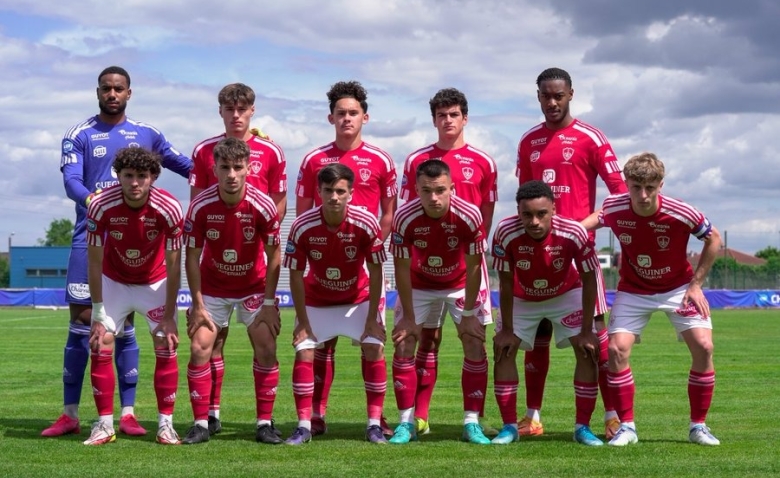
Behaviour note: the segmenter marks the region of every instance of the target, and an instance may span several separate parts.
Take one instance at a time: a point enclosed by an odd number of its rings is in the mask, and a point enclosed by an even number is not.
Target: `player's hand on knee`
[[[493,341],[494,361],[499,362],[502,358],[509,357],[514,357],[514,356],[519,348],[520,343],[520,339],[511,332],[505,330],[501,330],[494,336]]]
[[[98,322],[92,322],[90,331],[89,342],[90,347],[93,351],[98,352],[103,342],[104,337],[106,333],[106,328],[102,323]]]
[[[199,308],[192,308],[187,315],[187,334],[190,339],[194,336],[195,332],[201,327],[205,327],[212,332],[216,332],[217,330],[208,313],[205,309]]]
[[[700,286],[695,283],[691,283],[686,290],[682,300],[682,308],[684,309],[690,305],[695,306],[697,310],[702,317],[710,317],[709,304]]]
[[[255,328],[260,326],[263,324],[267,326],[274,337],[278,336],[281,330],[281,322],[278,310],[275,306],[267,306],[263,305],[258,313],[255,317],[253,322],[249,327]]]
[[[422,326],[417,324],[414,318],[403,317],[395,326],[392,332],[391,337],[396,346],[405,340],[414,337],[418,342],[420,338]]]
[[[174,319],[171,318],[167,319],[163,319],[153,331],[154,336],[163,339],[167,348],[170,352],[174,352],[177,348],[179,343],[177,323]]]
[[[292,346],[296,347],[303,342],[308,339],[317,342],[317,340],[312,331],[310,326],[302,326],[299,322],[295,328],[293,332],[293,339]]]
[[[582,357],[590,360],[597,365],[599,357],[599,341],[596,335],[592,331],[588,330],[589,331],[582,331],[577,335],[571,338],[570,341],[572,345],[575,349],[577,354]]]
[[[460,324],[457,325],[458,335],[460,337],[465,334],[470,335],[484,342],[486,337],[485,328],[474,315],[469,316],[462,316]]]
[[[363,335],[361,337],[361,342],[367,338],[372,337],[384,343],[386,342],[386,333],[385,329],[383,325],[373,320],[369,320],[366,324]]]

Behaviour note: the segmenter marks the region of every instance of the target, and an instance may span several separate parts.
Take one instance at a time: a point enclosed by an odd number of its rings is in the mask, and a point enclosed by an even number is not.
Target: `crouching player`
[[[317,175],[321,205],[302,213],[292,224],[285,252],[284,265],[290,269],[290,285],[296,313],[296,325],[293,334],[293,345],[296,351],[293,373],[293,391],[299,425],[285,443],[298,446],[311,440],[312,405],[314,389],[314,348],[339,335],[361,342],[362,356],[362,370],[365,386],[368,420],[365,436],[370,443],[387,444],[380,423],[386,389],[387,374],[383,348],[385,339],[384,303],[380,300],[384,285],[382,267],[385,255],[379,224],[375,216],[362,208],[349,205],[353,191],[354,173],[348,166],[337,162],[321,169]],[[304,278],[307,263],[309,270]]]
[[[612,309],[609,326],[609,363],[608,384],[622,425],[608,445],[623,446],[638,442],[634,418],[634,404],[635,384],[629,362],[632,347],[639,339],[653,312],[665,312],[679,336],[688,346],[692,360],[688,378],[688,394],[690,406],[689,441],[702,445],[720,445],[719,440],[712,435],[704,422],[712,400],[715,382],[713,359],[712,327],[709,305],[702,291],[702,286],[720,248],[720,235],[703,214],[689,205],[661,194],[665,170],[663,163],[652,153],[644,153],[631,158],[623,168],[629,193],[609,196],[604,202],[602,211],[586,218],[582,223],[589,229],[609,226],[620,241],[622,254],[618,289]],[[695,272],[687,259],[688,242],[691,234],[703,242],[702,253]]]
[[[440,308],[443,301],[455,323],[463,346],[464,358],[461,379],[464,408],[464,428],[462,439],[475,444],[490,444],[479,423],[479,414],[483,407],[486,393],[488,364],[484,346],[486,325],[493,322],[487,305],[487,279],[483,276],[482,256],[487,243],[480,209],[454,195],[449,166],[441,160],[429,159],[420,164],[416,171],[416,189],[418,198],[405,203],[394,216],[391,249],[393,255],[399,300],[396,305],[393,338],[396,347],[393,362],[393,380],[401,421],[389,442],[401,445],[417,439],[414,404],[418,378],[415,363],[415,350],[422,333],[422,326],[434,306]]]
[[[159,426],[156,441],[162,444],[179,444],[179,437],[171,425],[178,382],[178,372],[176,348],[178,343],[176,300],[180,284],[181,268],[180,251],[183,219],[181,205],[170,193],[152,186],[162,170],[159,155],[138,147],[121,149],[117,154],[113,166],[120,184],[105,190],[91,201],[87,213],[89,285],[93,303],[90,342],[92,350],[91,375],[94,397],[99,417],[84,445],[102,445],[116,440],[113,422],[115,378],[112,362],[115,335],[121,335],[126,317],[134,311],[145,317],[152,333],[156,360],[154,376],[154,387],[157,399]]]
[[[598,394],[597,367],[599,342],[593,330],[594,309],[597,295],[597,277],[599,265],[596,253],[585,229],[577,222],[555,215],[554,194],[546,183],[536,180],[522,183],[516,194],[518,215],[501,220],[495,232],[492,246],[493,264],[500,278],[500,325],[494,338],[494,390],[504,426],[492,443],[507,444],[518,440],[517,407],[518,372],[516,362],[518,348],[528,351],[534,348],[535,334],[540,322],[546,318],[552,323],[557,347],[573,346],[576,362],[574,374],[575,409],[576,410],[574,440],[587,446],[600,446],[604,443],[593,434],[589,426]]]
[[[249,338],[254,350],[253,372],[254,376],[257,420],[256,441],[279,445],[282,441],[272,423],[272,415],[279,379],[279,370],[276,354],[276,341],[281,325],[275,295],[281,266],[279,224],[276,206],[271,198],[248,183],[250,150],[246,142],[237,138],[225,138],[213,148],[215,176],[219,182],[204,190],[190,204],[185,224],[187,250],[185,266],[193,304],[188,313],[188,335],[191,339],[191,354],[187,373],[194,423],[183,440],[184,445],[209,441],[209,407],[212,390],[212,370],[210,358],[220,331],[228,326],[234,307],[237,311],[237,319],[246,325]],[[263,252],[269,259],[266,267]]]

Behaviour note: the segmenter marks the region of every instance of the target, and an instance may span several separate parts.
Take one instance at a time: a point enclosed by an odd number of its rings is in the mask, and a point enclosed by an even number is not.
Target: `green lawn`
[[[411,445],[378,447],[364,442],[365,404],[358,349],[342,339],[337,357],[337,371],[328,416],[329,434],[301,447],[259,445],[254,440],[254,401],[250,348],[242,325],[234,325],[225,356],[226,368],[222,408],[223,432],[206,444],[188,447],[165,447],[154,444],[154,433],[138,438],[119,437],[117,443],[99,447],[82,446],[96,412],[87,380],[81,405],[82,435],[49,439],[40,438],[38,433],[61,413],[61,380],[62,352],[67,332],[67,311],[0,309],[0,476],[261,476],[480,476],[780,476],[780,433],[774,428],[780,418],[780,358],[776,345],[780,332],[780,314],[776,311],[714,311],[717,379],[715,395],[708,423],[723,445],[709,448],[687,443],[688,407],[686,388],[689,360],[684,344],[676,342],[672,328],[662,315],[655,315],[631,359],[637,387],[636,415],[640,444],[622,449],[584,447],[571,442],[574,407],[572,384],[573,360],[570,349],[554,350],[542,417],[547,434],[506,446],[477,446],[458,442],[462,418],[460,386],[461,354],[452,324],[448,324],[440,358],[440,374],[431,411],[432,433]],[[278,426],[288,435],[296,424],[290,380],[293,356],[291,345],[292,311],[286,311],[280,344],[281,380],[275,413]],[[152,384],[153,359],[150,340],[139,332],[142,361],[136,410],[145,426],[152,432],[156,427],[156,412]],[[180,356],[180,384],[175,426],[182,435],[192,422],[186,383],[188,341],[184,336]],[[498,426],[499,415],[489,386],[486,414],[489,422]],[[393,425],[397,419],[392,386],[387,388],[386,413]],[[599,409],[593,419],[594,431],[603,434]],[[522,387],[519,402],[524,411]]]

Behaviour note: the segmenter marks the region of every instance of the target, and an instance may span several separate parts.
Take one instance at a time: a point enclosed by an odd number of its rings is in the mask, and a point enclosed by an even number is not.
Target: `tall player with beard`
[[[100,112],[69,129],[62,141],[62,155],[60,167],[67,196],[75,202],[76,220],[68,266],[66,296],[70,312],[70,325],[63,361],[63,385],[64,411],[54,424],[44,430],[40,435],[50,437],[80,432],[78,410],[84,377],[90,353],[88,341],[92,304],[88,286],[86,224],[87,207],[91,199],[102,190],[118,183],[116,173],[111,169],[115,156],[121,148],[140,147],[153,151],[162,157],[162,166],[184,177],[188,175],[192,165],[191,160],[177,151],[158,130],[151,126],[128,118],[124,112],[131,97],[130,78],[126,70],[115,65],[103,70],[98,76],[97,98]],[[114,354],[118,376],[120,399],[122,407],[119,431],[129,435],[142,435],[147,432],[136,420],[134,408],[139,367],[139,352],[131,315],[126,322],[122,335],[116,337]]]
[[[300,216],[312,208],[323,204],[319,195],[318,174],[328,164],[337,163],[347,165],[355,174],[351,205],[363,208],[380,220],[380,238],[384,241],[388,236],[397,204],[397,179],[394,162],[386,152],[362,140],[362,128],[369,120],[366,89],[357,81],[341,82],[333,84],[327,94],[330,112],[327,119],[335,128],[335,141],[314,150],[305,156],[300,167],[296,188],[296,215]],[[325,433],[327,429],[325,421],[329,392],[335,375],[335,350],[338,336],[324,343],[314,351],[314,368],[315,382],[311,430],[313,437]],[[385,432],[390,432],[383,419],[382,425]]]
[[[340,335],[361,343],[361,365],[366,395],[368,420],[365,437],[370,443],[387,444],[381,425],[387,377],[384,353],[385,331],[384,288],[382,266],[386,256],[378,222],[372,213],[351,204],[355,175],[350,167],[336,162],[325,167],[317,175],[321,205],[297,217],[291,228],[285,251],[284,266],[290,269],[291,291],[296,313],[296,325],[293,334],[293,344],[296,352],[293,370],[293,390],[299,425],[285,443],[292,445],[300,445],[312,439],[312,402],[314,390],[314,351],[317,345]]]
[[[256,440],[263,443],[282,444],[272,425],[272,415],[279,379],[279,369],[276,353],[276,341],[281,325],[275,298],[281,263],[279,229],[279,220],[273,200],[248,182],[251,151],[244,138],[224,138],[213,148],[214,168],[218,183],[206,189],[191,202],[185,225],[187,251],[185,264],[193,303],[188,315],[188,334],[191,339],[191,355],[187,373],[191,402],[195,421],[183,440],[186,445],[209,441],[211,420],[210,411],[213,371],[210,361],[212,349],[218,340],[219,331],[227,327],[235,307],[238,321],[245,324],[254,352],[253,370],[255,385],[257,427]],[[264,253],[268,260],[267,268]]]
[[[626,188],[617,159],[607,139],[599,129],[572,117],[569,106],[574,94],[570,75],[560,68],[548,68],[537,77],[537,95],[545,121],[526,132],[518,143],[517,172],[520,184],[532,180],[542,180],[550,186],[555,195],[556,214],[579,222],[596,209],[596,179],[600,176],[612,194],[625,192]],[[546,379],[549,367],[552,327],[549,320],[543,320],[539,327],[533,349],[524,354],[527,413],[518,424],[520,435],[540,435],[544,432],[540,416]],[[607,361],[607,334],[604,315],[607,310],[603,277],[598,270],[599,296],[596,303],[595,322],[600,343],[599,370],[599,384],[605,409],[605,432],[608,439],[612,437],[620,425],[607,391],[606,375]],[[591,239],[595,241],[595,234],[591,232]]]
[[[246,181],[263,193],[271,197],[276,205],[280,222],[284,219],[287,205],[287,188],[286,161],[282,149],[256,129],[250,129],[250,123],[255,111],[255,92],[247,85],[240,83],[231,83],[222,88],[218,94],[219,112],[225,127],[224,133],[201,142],[195,146],[192,156],[194,165],[189,179],[191,188],[190,201],[206,188],[218,183],[214,168],[215,162],[213,152],[217,144],[225,138],[237,138],[245,142],[250,150],[250,156],[248,160]],[[210,361],[212,384],[209,407],[208,428],[210,433],[215,434],[221,431],[220,411],[222,383],[224,375],[223,348],[229,332],[228,323],[220,329],[212,348]]]
[[[393,360],[393,380],[401,421],[389,443],[404,444],[417,439],[417,426],[415,422],[415,400],[418,377],[415,365],[415,350],[423,325],[432,312],[438,317],[442,302],[455,322],[464,353],[461,379],[464,413],[463,440],[476,444],[490,444],[479,424],[479,416],[484,407],[488,375],[488,365],[485,350],[485,326],[493,322],[490,309],[485,306],[481,291],[483,287],[483,257],[486,241],[482,218],[477,207],[454,195],[450,169],[444,161],[433,159],[418,165],[415,182],[418,198],[404,204],[394,217],[391,250],[393,254],[399,298],[396,304],[393,337],[396,348]]]
[[[118,151],[113,167],[121,184],[109,188],[91,201],[87,215],[88,265],[89,288],[93,302],[89,342],[92,349],[91,380],[94,398],[99,417],[84,445],[101,445],[115,441],[113,414],[115,380],[112,359],[115,335],[122,335],[125,318],[134,311],[140,313],[147,321],[152,337],[156,359],[154,374],[154,388],[157,399],[158,415],[157,442],[163,444],[179,444],[179,437],[171,425],[178,383],[177,347],[178,343],[177,320],[177,301],[181,272],[181,243],[183,216],[179,202],[167,192],[153,186],[160,173],[160,156],[141,148],[127,148]]]
[[[490,233],[497,194],[497,169],[494,160],[484,152],[466,143],[463,130],[468,122],[468,103],[464,94],[455,88],[446,88],[437,92],[429,102],[433,122],[438,134],[437,142],[414,152],[406,159],[400,197],[407,202],[419,197],[416,190],[416,172],[419,165],[430,159],[439,159],[448,165],[455,195],[477,207],[481,213],[486,236]],[[441,341],[441,331],[447,311],[444,306],[433,307],[423,326],[417,349],[415,365],[418,374],[415,410],[417,431],[422,434],[431,432],[428,421],[430,403],[437,378],[438,364],[438,352]],[[480,298],[487,312],[491,312],[487,265],[483,260],[483,286],[480,292]]]

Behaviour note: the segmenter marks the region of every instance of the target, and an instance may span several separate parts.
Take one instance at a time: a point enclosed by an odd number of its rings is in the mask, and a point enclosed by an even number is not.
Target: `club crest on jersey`
[[[568,148],[563,148],[562,153],[564,160],[564,161],[568,161],[573,157],[574,153],[574,148],[566,147]]]
[[[625,234],[620,234],[618,237],[620,243],[628,245],[632,243],[632,236],[624,233]]]
[[[254,237],[255,233],[255,228],[250,226],[245,226],[242,230],[244,237],[247,241],[249,241]]]
[[[548,281],[544,279],[537,279],[533,281],[533,287],[536,289],[544,289],[548,287]]]
[[[650,256],[648,255],[638,255],[637,258],[637,264],[642,267],[645,268],[650,268],[652,265],[652,261]]]
[[[216,240],[220,237],[220,233],[218,230],[211,228],[213,229],[209,229],[206,233],[206,237],[211,240]]]
[[[541,155],[542,154],[538,151],[534,151],[530,156],[530,161],[533,162],[537,162],[539,159]]]
[[[262,164],[258,161],[252,161],[249,165],[249,169],[253,175],[258,175],[262,168]]]
[[[357,247],[355,246],[348,246],[344,249],[347,256],[350,260],[355,258],[357,251]]]
[[[547,169],[543,171],[542,178],[543,181],[548,184],[555,182],[556,176],[556,172],[551,169]]]
[[[146,235],[148,240],[151,241],[153,241],[158,235],[159,231],[155,230],[149,230],[151,231],[147,231]]]
[[[119,231],[111,231],[110,233],[111,237],[117,240],[122,240],[123,236],[123,233]]]
[[[530,261],[526,260],[520,260],[516,262],[516,266],[518,269],[525,270],[530,270]]]
[[[326,278],[330,280],[339,280],[341,277],[340,269],[336,268],[327,268],[326,271]]]
[[[457,237],[451,236],[447,238],[447,243],[450,248],[453,249],[457,247],[459,241]]]
[[[428,266],[433,267],[440,267],[443,265],[443,261],[441,257],[437,256],[432,256],[427,259]]]
[[[554,266],[556,270],[560,270],[563,268],[564,264],[564,260],[562,258],[558,258],[553,261],[553,266]]]
[[[127,258],[131,259],[135,259],[139,257],[140,257],[140,251],[136,249],[128,249],[130,250],[126,250],[125,254]]]
[[[371,176],[371,172],[369,169],[365,168],[361,168],[360,170],[359,168],[359,173],[360,177],[363,182],[367,182]]]
[[[658,237],[657,238],[657,242],[660,248],[663,250],[668,248],[670,242],[670,238],[667,236],[660,236]]]
[[[231,249],[227,249],[223,251],[223,262],[231,264],[237,262],[237,257],[238,255],[236,250]]]
[[[467,181],[472,179],[474,172],[473,168],[469,167],[462,168],[462,172],[464,177]]]
[[[319,260],[321,259],[323,255],[322,252],[315,250],[311,250],[310,253],[310,257],[315,260]]]

